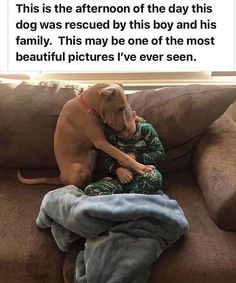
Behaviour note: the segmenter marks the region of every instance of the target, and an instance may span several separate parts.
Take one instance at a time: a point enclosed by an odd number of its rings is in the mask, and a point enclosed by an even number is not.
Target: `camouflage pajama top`
[[[147,123],[136,123],[136,131],[132,138],[126,139],[121,138],[116,135],[112,130],[108,129],[105,130],[105,134],[107,139],[111,144],[125,153],[135,153],[136,161],[146,165],[153,165],[158,168],[158,162],[163,160],[165,156],[165,152],[161,142],[160,141],[155,130],[151,124]],[[105,162],[105,166],[107,170],[111,173],[115,173],[116,169],[120,166],[116,160],[104,153],[102,153]]]
[[[89,184],[84,190],[86,194],[91,196],[109,194],[132,193],[151,194],[162,193],[161,189],[162,187],[162,175],[156,168],[141,176],[133,171],[133,179],[130,183],[124,184],[121,183],[116,175],[116,169],[120,166],[117,161],[110,156],[102,152],[100,153],[105,164],[107,171],[113,174],[115,178],[104,178],[97,182]],[[126,153],[134,153],[137,161],[143,164],[158,167],[159,161],[163,160],[165,155],[164,149],[158,137],[154,128],[149,123],[138,123],[136,126],[136,131],[132,138],[126,139],[118,137],[110,128],[106,128],[105,132],[107,140],[115,147]]]

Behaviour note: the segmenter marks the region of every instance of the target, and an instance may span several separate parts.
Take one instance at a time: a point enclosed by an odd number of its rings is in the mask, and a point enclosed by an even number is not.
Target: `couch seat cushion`
[[[218,228],[210,218],[202,197],[202,193],[197,186],[195,180],[190,174],[184,173],[172,174],[165,177],[165,191],[168,195],[177,200],[183,209],[189,222],[190,227],[185,237],[173,246],[166,250],[156,263],[150,278],[149,283],[163,282],[174,283],[220,283],[224,282],[231,283],[235,282],[236,274],[236,233],[228,233]]]
[[[35,222],[44,193],[54,188],[51,186],[26,186],[19,184],[16,180],[16,174],[15,170],[0,170],[0,237],[1,241],[0,250],[0,282],[9,283],[63,283],[63,274],[62,274],[64,258],[64,254],[59,251],[51,235],[50,231],[42,231],[37,228]]]

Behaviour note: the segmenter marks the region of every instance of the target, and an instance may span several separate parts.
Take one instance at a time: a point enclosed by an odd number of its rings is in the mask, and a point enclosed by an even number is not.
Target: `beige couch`
[[[155,126],[167,152],[167,159],[161,166],[164,176],[164,191],[181,205],[188,219],[190,227],[185,237],[172,246],[157,260],[150,277],[149,283],[163,282],[174,283],[210,283],[235,282],[236,274],[236,133],[236,123],[231,119],[232,109],[224,113],[236,99],[236,87],[199,86],[192,86],[143,91],[138,93],[131,94],[128,98],[133,108]],[[40,82],[7,83],[3,80],[0,84],[0,215],[1,222],[0,235],[1,242],[0,251],[0,282],[9,283],[51,283],[72,282],[76,255],[83,246],[82,240],[74,244],[66,254],[59,251],[49,231],[42,231],[37,229],[35,222],[44,193],[57,187],[48,185],[27,186],[16,182],[16,168],[21,168],[26,176],[41,176],[57,174],[53,148],[53,134],[57,118],[64,103],[75,96],[76,86],[69,86],[62,82]],[[101,166],[97,166],[95,178],[102,176]]]

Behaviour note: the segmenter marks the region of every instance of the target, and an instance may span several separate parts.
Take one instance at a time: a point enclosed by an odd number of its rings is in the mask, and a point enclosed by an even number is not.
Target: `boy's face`
[[[136,125],[135,118],[135,114],[133,114],[131,120],[127,121],[127,128],[123,131],[118,133],[117,135],[118,137],[127,139],[132,138],[136,131]]]

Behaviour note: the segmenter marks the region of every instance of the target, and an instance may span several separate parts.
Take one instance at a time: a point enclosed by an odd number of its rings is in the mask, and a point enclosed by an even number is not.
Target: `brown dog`
[[[103,151],[133,170],[140,174],[150,170],[150,167],[139,163],[126,154],[116,148],[106,141],[104,133],[103,124],[107,124],[118,132],[123,131],[126,127],[126,115],[127,111],[132,111],[127,101],[127,99],[121,86],[117,84],[96,84],[85,91],[77,97],[67,102],[64,106],[59,116],[55,132],[54,141],[54,147],[56,159],[60,170],[60,178],[50,178],[28,179],[23,178],[18,170],[17,174],[18,180],[26,184],[37,184],[41,183],[54,184],[62,184],[66,185],[71,184],[83,189],[88,183],[92,174],[96,158],[96,154],[95,148]]]

